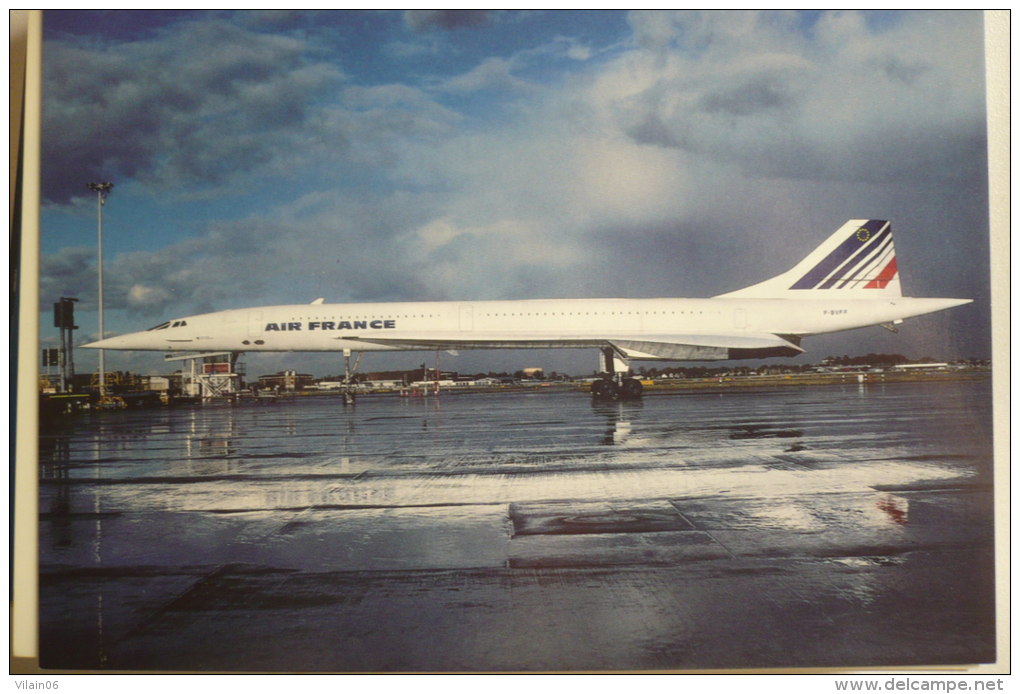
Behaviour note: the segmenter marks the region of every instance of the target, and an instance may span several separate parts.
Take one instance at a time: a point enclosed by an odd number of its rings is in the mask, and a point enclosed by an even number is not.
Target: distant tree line
[[[527,380],[550,381],[570,380],[570,376],[553,371],[547,374],[541,370],[525,372],[524,370],[519,370],[512,373],[506,371],[494,372],[463,373],[452,371],[441,371],[441,380],[452,380],[475,381],[485,379],[495,379],[503,382]],[[359,382],[366,381],[394,381],[408,383],[435,379],[436,373],[434,367],[420,367],[416,369],[359,373],[355,375],[355,380]],[[340,375],[328,375],[319,380],[328,381],[342,381],[344,377]]]
[[[822,365],[829,366],[858,366],[867,365],[879,367],[886,367],[909,363],[934,363],[938,361],[930,357],[924,357],[919,360],[914,361],[903,355],[897,354],[870,353],[862,356],[827,356],[822,361]]]
[[[828,367],[851,366],[868,366],[878,368],[887,368],[901,364],[922,363],[937,363],[941,361],[927,355],[916,360],[900,354],[868,353],[870,354],[853,356],[847,355],[825,357],[820,364],[809,363],[799,364],[785,363],[761,364],[756,367],[747,365],[695,366],[639,367],[635,372],[642,378],[654,379],[662,377],[671,378],[708,378],[727,375],[772,374],[795,374],[815,371],[820,366]],[[990,365],[988,360],[970,358],[959,361],[973,367],[986,367]]]
[[[901,364],[920,363],[937,363],[941,360],[928,356],[914,359],[901,354],[869,353],[864,355],[830,355],[821,360],[820,364],[812,363],[797,364],[789,363],[780,363],[753,365],[736,365],[731,362],[715,366],[692,365],[688,366],[672,365],[657,367],[640,366],[633,370],[636,376],[648,379],[661,378],[708,378],[727,375],[772,374],[796,374],[817,370],[819,366],[829,367],[850,366],[868,366],[878,368],[887,368]],[[544,381],[568,381],[578,378],[554,371],[547,373],[540,371],[526,373],[523,369],[512,373],[505,371],[497,372],[461,373],[443,371],[440,378],[454,380],[480,380],[486,378],[496,379],[504,382],[529,380]],[[361,373],[357,374],[356,381],[395,381],[407,383],[435,378],[435,368],[425,366],[415,369]],[[988,360],[971,358],[959,361],[976,367],[989,367]],[[320,380],[328,381],[343,381],[343,375],[329,375]],[[588,376],[598,376],[593,373]]]

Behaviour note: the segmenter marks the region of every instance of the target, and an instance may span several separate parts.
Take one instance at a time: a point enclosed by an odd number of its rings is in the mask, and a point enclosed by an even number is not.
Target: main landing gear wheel
[[[621,390],[621,396],[625,399],[636,399],[641,397],[643,390],[643,386],[639,380],[631,378],[628,378],[623,380],[620,390]]]
[[[619,399],[621,391],[620,387],[613,381],[606,379],[600,379],[593,382],[591,388],[591,392],[594,398],[608,400],[615,400]]]
[[[630,372],[627,359],[610,346],[600,348],[599,371],[601,378],[592,383],[591,390],[593,398],[601,400],[623,400],[638,399],[642,396],[643,386],[639,380],[628,376]]]
[[[643,387],[639,380],[631,378],[623,379],[619,385],[613,380],[603,378],[592,383],[591,390],[592,396],[597,399],[604,400],[616,400],[637,399],[641,397],[643,391]]]

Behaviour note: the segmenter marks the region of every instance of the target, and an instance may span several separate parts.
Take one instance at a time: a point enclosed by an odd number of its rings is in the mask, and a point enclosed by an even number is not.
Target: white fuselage
[[[605,358],[673,361],[757,358],[798,355],[800,337],[888,323],[968,303],[967,299],[903,298],[891,230],[888,220],[849,220],[790,270],[758,284],[711,298],[603,299],[325,304],[321,298],[309,304],[230,310],[178,319],[145,331],[102,340],[85,347],[104,349],[208,352],[433,350],[597,347]]]
[[[800,337],[887,323],[965,303],[961,300],[908,298],[856,299],[835,297],[828,299],[754,299],[750,298],[660,299],[568,299],[456,302],[413,302],[353,304],[300,304],[237,309],[185,317],[146,331],[114,337],[88,346],[96,348],[171,351],[335,351],[349,349],[360,351],[443,348],[448,349],[583,347],[601,346],[613,338],[649,339],[679,335],[742,335],[769,334]]]

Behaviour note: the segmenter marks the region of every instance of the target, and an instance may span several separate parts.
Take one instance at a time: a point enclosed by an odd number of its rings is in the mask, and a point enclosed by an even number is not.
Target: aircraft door
[[[261,310],[253,310],[248,312],[248,337],[261,337],[263,330],[262,314]]]
[[[468,304],[460,305],[459,314],[460,315],[459,326],[461,331],[473,331],[473,306]]]
[[[734,327],[738,329],[743,329],[747,328],[747,320],[746,309],[739,308],[734,310]]]

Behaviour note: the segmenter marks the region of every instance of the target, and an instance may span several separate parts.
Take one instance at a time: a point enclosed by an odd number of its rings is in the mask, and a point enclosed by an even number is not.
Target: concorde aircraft
[[[628,376],[630,360],[695,361],[778,357],[799,355],[802,337],[877,325],[893,328],[905,319],[969,303],[970,299],[902,297],[890,222],[882,220],[850,220],[790,270],[758,284],[710,298],[584,299],[328,304],[319,298],[309,304],[270,306],[229,310],[172,319],[144,331],[117,336],[84,345],[94,349],[214,352],[342,351],[348,366],[351,352],[536,348],[591,348],[599,350],[602,378],[592,385],[593,395],[606,398],[640,397],[641,382]]]

